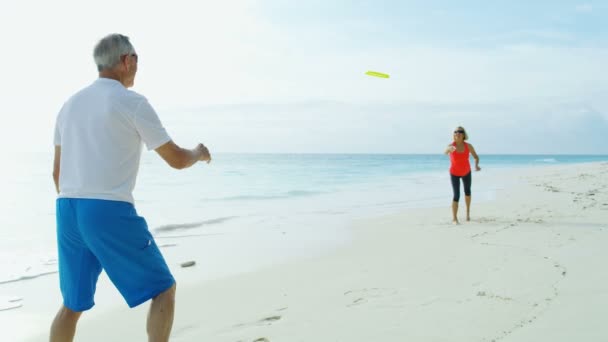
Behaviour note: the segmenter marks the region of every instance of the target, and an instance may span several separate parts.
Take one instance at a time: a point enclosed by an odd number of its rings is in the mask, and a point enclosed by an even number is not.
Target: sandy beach
[[[255,271],[208,281],[181,281],[185,272],[204,272],[202,265],[176,270],[178,282],[177,309],[171,341],[229,341],[233,342],[300,341],[603,341],[608,340],[608,327],[603,323],[608,305],[608,269],[603,265],[608,255],[608,162],[505,170],[484,181],[504,182],[510,184],[496,194],[496,199],[483,203],[474,203],[471,222],[464,222],[464,212],[460,211],[461,225],[451,225],[449,207],[407,210],[396,215],[360,220],[347,226],[351,239],[339,247],[310,258],[297,258]],[[111,306],[83,315],[75,341],[143,341],[147,303],[134,310]],[[28,341],[46,341],[47,326],[39,319],[40,336]]]

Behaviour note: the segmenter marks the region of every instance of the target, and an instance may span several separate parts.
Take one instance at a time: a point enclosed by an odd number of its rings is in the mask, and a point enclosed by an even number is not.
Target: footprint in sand
[[[496,222],[497,220],[496,218],[490,217],[481,217],[471,220],[474,222],[483,223],[487,223]]]
[[[274,315],[276,316],[271,316],[261,319],[256,323],[258,324],[264,324],[269,325],[283,318],[279,315]],[[270,342],[269,338],[264,337],[260,337],[252,341],[253,342]],[[282,308],[277,311],[281,311],[288,308]]]
[[[366,289],[355,290],[351,290],[344,293],[345,296],[349,298],[354,298],[346,305],[349,307],[357,306],[368,302],[371,300],[380,300],[386,298],[395,296],[398,292],[398,289],[386,288],[364,288]]]
[[[352,303],[347,306],[351,307],[357,305],[362,304],[368,301],[364,298],[358,298],[356,299],[355,299]]]
[[[272,323],[281,319],[281,316],[277,315],[278,316],[272,316],[264,318],[258,321],[261,323]]]
[[[477,294],[478,297],[484,297],[490,299],[494,299],[507,302],[509,301],[513,301],[513,298],[499,295],[484,291],[478,291]]]
[[[253,326],[266,325],[270,325],[282,319],[282,315],[272,315],[252,322],[242,323],[234,325],[233,328],[240,328]],[[276,311],[280,312],[284,311],[288,309],[288,307],[284,307],[277,310]]]

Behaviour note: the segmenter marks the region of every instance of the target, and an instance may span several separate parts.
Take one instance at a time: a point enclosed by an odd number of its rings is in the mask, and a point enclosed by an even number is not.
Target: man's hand
[[[205,161],[208,163],[212,162],[211,161],[211,157],[208,148],[201,143],[197,146],[197,150],[198,150],[200,154],[199,161]]]
[[[207,161],[208,164],[211,159],[208,149],[203,144],[199,144],[194,149],[184,149],[175,144],[172,140],[159,147],[155,151],[172,167],[178,169],[184,169],[190,167],[199,161]]]

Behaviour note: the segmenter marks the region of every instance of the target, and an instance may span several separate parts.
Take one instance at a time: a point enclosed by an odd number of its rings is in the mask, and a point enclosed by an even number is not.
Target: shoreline
[[[608,241],[608,227],[604,221],[608,211],[608,163],[560,165],[530,170],[511,177],[516,187],[499,190],[495,200],[472,205],[472,222],[451,226],[449,208],[408,209],[396,214],[358,220],[348,227],[353,238],[347,243],[315,256],[287,261],[256,270],[206,281],[178,282],[177,308],[172,341],[310,341],[396,341],[409,340],[432,341],[570,341],[575,340],[602,341],[608,334],[601,317],[608,300],[608,273],[601,264],[608,255],[604,247]],[[82,341],[143,340],[147,304],[133,310],[110,307],[108,311],[84,316],[76,336]],[[30,341],[43,341],[43,335]]]

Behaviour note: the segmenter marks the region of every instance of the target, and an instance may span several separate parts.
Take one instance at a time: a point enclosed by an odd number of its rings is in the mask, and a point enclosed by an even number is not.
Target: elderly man
[[[173,321],[175,296],[175,281],[147,226],[145,219],[137,215],[132,194],[137,176],[143,142],[149,150],[154,150],[172,167],[179,169],[190,167],[198,161],[210,162],[211,158],[208,149],[202,144],[191,150],[181,148],[172,141],[155,112],[144,96],[126,89],[133,86],[138,64],[138,56],[128,37],[118,34],[111,34],[100,40],[94,50],[94,59],[100,74],[97,80],[68,99],[57,116],[54,141],[55,151],[53,176],[58,195],[56,210],[60,285],[63,303],[51,326],[50,342],[73,341],[77,322],[82,312],[94,307],[94,295],[99,274],[103,268],[129,306],[133,307],[152,299],[147,324],[148,341],[168,341]]]

